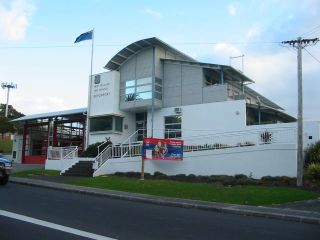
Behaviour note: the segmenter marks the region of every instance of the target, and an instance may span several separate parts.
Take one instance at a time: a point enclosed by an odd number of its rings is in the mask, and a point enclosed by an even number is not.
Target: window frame
[[[111,132],[122,133],[123,131],[123,123],[124,117],[113,115],[103,115],[105,116],[100,116],[90,117],[90,121],[89,132],[92,133],[107,132]],[[109,119],[109,121],[111,117],[111,129],[98,129],[92,130],[93,123],[92,120],[94,121],[98,119],[101,120],[106,119],[104,120]],[[119,121],[120,119],[121,124],[117,125],[117,121]],[[121,125],[121,131],[119,127],[119,126]]]
[[[124,102],[127,102],[141,100],[149,100],[153,97],[158,100],[162,100],[163,83],[162,79],[156,77],[155,80],[154,84],[154,88],[153,89],[153,84],[152,77],[145,77],[147,78],[132,79],[124,81],[121,85],[122,86],[120,90],[120,100]]]
[[[164,138],[167,139],[181,139],[182,137],[182,116],[180,115],[171,115],[167,116],[164,116]],[[180,119],[178,122],[171,122],[167,123],[166,119],[172,117],[170,118],[174,117]],[[174,126],[176,127],[172,128],[170,128]],[[177,127],[178,126],[180,127]]]

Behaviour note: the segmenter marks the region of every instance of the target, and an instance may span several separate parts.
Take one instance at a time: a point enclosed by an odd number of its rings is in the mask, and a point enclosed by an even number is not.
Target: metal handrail
[[[109,151],[112,151],[109,149],[112,149],[112,145],[108,145],[102,152],[97,155],[94,161],[98,163],[98,168],[106,161],[111,157],[109,155],[111,154],[108,154]],[[105,158],[102,158],[105,153],[107,153],[107,154],[107,158],[103,159]]]
[[[78,153],[78,148],[77,146],[63,147],[55,147],[49,146],[47,150],[47,159],[50,160],[61,160],[69,158],[72,154],[73,157],[71,158],[77,157]]]
[[[66,155],[65,155],[63,159],[69,159],[70,156],[73,156],[71,157],[72,159],[78,157],[78,146],[76,146],[73,151],[70,152]]]

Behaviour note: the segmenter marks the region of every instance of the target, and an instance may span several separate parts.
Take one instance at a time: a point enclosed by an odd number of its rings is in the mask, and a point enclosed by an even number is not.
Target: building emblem
[[[96,75],[94,79],[94,84],[100,84],[100,75]]]

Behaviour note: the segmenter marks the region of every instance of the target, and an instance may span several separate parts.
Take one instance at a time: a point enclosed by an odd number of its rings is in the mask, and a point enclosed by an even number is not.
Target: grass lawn
[[[207,201],[250,205],[265,205],[278,204],[297,201],[315,199],[320,197],[319,193],[303,190],[291,187],[278,187],[256,186],[244,186],[222,187],[204,183],[197,183],[181,182],[169,180],[147,180],[141,181],[140,179],[109,175],[92,178],[84,178],[69,180],[64,183],[75,185],[92,187],[106,189],[146,194],[160,196],[199,200]],[[42,175],[49,176],[59,175],[59,171],[51,170],[30,170],[13,174],[13,176],[20,177],[25,177],[29,178],[35,176],[39,179],[38,177]]]
[[[59,175],[60,171],[53,170],[49,170],[39,169],[37,170],[29,170],[12,174],[12,176],[19,177],[27,177],[25,178],[31,177],[36,175],[39,176],[43,175],[48,176],[52,176]]]
[[[138,179],[110,175],[93,178],[84,178],[75,180],[71,180],[65,183],[76,185],[108,189],[130,192],[141,193],[153,195],[189,199],[228,203],[252,205],[265,205],[278,204],[296,201],[315,199],[320,197],[319,193],[312,192],[294,188],[286,187],[247,186],[219,187],[212,184],[198,183],[189,183],[166,180],[146,180],[142,181]]]
[[[8,140],[0,139],[0,152],[7,153],[11,153],[12,151],[12,147],[13,143],[12,140]]]

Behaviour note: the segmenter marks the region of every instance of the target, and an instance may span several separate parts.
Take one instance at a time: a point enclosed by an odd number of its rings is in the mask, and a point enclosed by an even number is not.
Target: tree
[[[14,109],[12,105],[8,105],[8,119],[10,120],[21,117],[26,116],[23,113],[19,112],[15,109]],[[5,114],[6,104],[0,104],[0,116],[5,116]]]
[[[6,104],[0,104],[0,133],[2,137],[3,135],[4,134],[10,132],[10,133],[14,133],[17,131],[20,133],[22,133],[22,129],[23,125],[21,122],[9,122],[12,120],[21,117],[25,116],[24,114],[18,111],[11,105],[8,106],[8,117],[6,118],[4,117],[5,115]]]
[[[0,133],[3,139],[3,135],[6,133],[11,132],[9,133],[14,133],[16,130],[14,126],[9,120],[8,118],[0,116]]]

